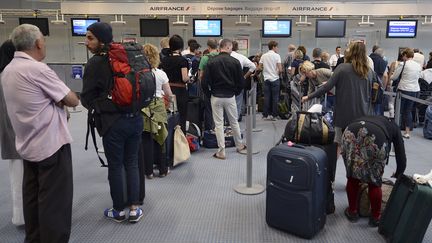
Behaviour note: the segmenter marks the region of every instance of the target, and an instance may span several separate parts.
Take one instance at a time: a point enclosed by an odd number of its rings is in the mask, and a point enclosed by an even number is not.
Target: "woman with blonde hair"
[[[301,50],[297,49],[294,53],[294,59],[291,65],[291,69],[290,72],[291,76],[297,75],[299,72],[299,68],[300,64],[302,64],[304,60],[303,61],[304,56],[303,52]]]
[[[167,116],[163,96],[171,97],[172,95],[167,74],[163,71],[157,68],[160,64],[159,51],[157,47],[151,44],[145,44],[143,47],[144,54],[147,58],[151,66],[153,74],[155,75],[156,85],[156,89],[155,100],[150,103],[150,105],[142,110],[144,114],[144,127],[142,137],[142,151],[151,151],[147,153],[146,152],[144,162],[145,174],[148,179],[153,178],[153,165],[156,160],[159,167],[159,176],[164,177],[170,172],[166,162],[165,149],[165,142],[167,135]]]
[[[310,94],[314,92],[320,86],[325,83],[329,80],[332,74],[332,72],[330,69],[324,68],[315,69],[315,65],[311,62],[310,61],[306,61],[301,64],[299,69],[302,74],[302,76],[301,80],[307,78],[309,79],[308,94]]]

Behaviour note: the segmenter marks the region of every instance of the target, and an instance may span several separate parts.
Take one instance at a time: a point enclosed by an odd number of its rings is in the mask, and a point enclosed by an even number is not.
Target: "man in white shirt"
[[[272,40],[268,44],[269,51],[261,56],[259,64],[259,69],[263,70],[264,82],[264,103],[263,118],[267,120],[275,120],[278,115],[278,107],[277,105],[279,100],[280,82],[279,74],[283,73],[282,72],[281,56],[277,53],[278,51],[278,43]]]
[[[421,53],[420,52],[418,48],[414,48],[416,49],[412,49],[414,50],[414,54],[413,61],[417,62],[419,65],[423,68],[425,64],[425,58],[423,54]]]
[[[256,68],[255,64],[251,61],[245,56],[237,52],[238,50],[238,43],[235,41],[233,41],[233,45],[231,55],[233,57],[239,61],[243,71],[245,81],[254,72]],[[244,91],[240,91],[242,92],[237,96],[236,95],[236,100],[238,115],[238,120],[241,121],[242,113],[242,109],[244,97]],[[248,68],[248,71],[244,74],[245,68]]]
[[[335,49],[336,53],[331,56],[329,60],[330,65],[333,71],[335,67],[336,67],[338,59],[344,56],[345,55],[341,54],[341,47],[339,46],[338,45]]]

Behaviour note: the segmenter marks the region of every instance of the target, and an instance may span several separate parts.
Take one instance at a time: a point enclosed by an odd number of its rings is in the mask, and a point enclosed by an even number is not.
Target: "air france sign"
[[[330,12],[336,9],[332,5],[331,7],[325,6],[294,6],[293,8],[292,6],[292,11],[295,12]]]
[[[208,2],[174,3],[156,3],[148,2],[142,3],[134,2],[110,3],[67,0],[69,1],[61,1],[61,10],[62,14],[102,14],[147,15],[262,15],[307,15],[311,16],[318,15],[331,15],[335,16],[340,15],[368,15],[372,16],[377,15],[387,15],[391,16],[410,15],[430,15],[430,9],[432,9],[432,4],[428,3],[392,4],[386,4],[340,3],[336,6],[333,4],[292,4],[283,2],[265,2],[267,1],[245,3],[243,2],[226,2],[222,3]]]
[[[196,12],[197,8],[195,6],[187,5],[176,5],[178,4],[172,5],[161,5],[157,4],[159,5],[150,6],[149,11],[148,13],[153,14],[191,14],[195,12]]]

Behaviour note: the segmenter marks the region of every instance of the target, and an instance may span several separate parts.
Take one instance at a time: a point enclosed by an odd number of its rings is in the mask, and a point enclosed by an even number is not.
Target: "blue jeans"
[[[280,83],[280,79],[276,79],[278,80],[272,81],[266,80],[264,83],[264,105],[263,116],[266,117],[269,115],[271,115],[275,117],[278,115],[278,105],[279,97]]]
[[[103,143],[106,157],[108,161],[108,177],[110,188],[110,192],[113,203],[113,209],[120,211],[122,210],[127,206],[139,204],[139,191],[140,193],[138,162],[138,153],[141,140],[141,135],[143,128],[143,116],[139,113],[132,117],[124,115],[116,121],[104,136],[103,139]],[[123,168],[126,172],[127,194],[127,203],[124,199],[124,191]]]
[[[325,108],[327,110],[334,110],[333,107],[334,109],[335,101],[335,96],[333,95],[329,96],[328,94],[327,96],[327,102],[325,105],[325,100],[323,100],[321,104],[323,106],[323,110]]]
[[[401,101],[401,105],[400,110],[402,118],[402,124],[403,124],[411,129],[413,128],[413,122],[412,111],[414,103],[414,101],[407,99],[406,99],[402,97]],[[402,94],[408,95],[416,98],[419,92],[413,92],[400,90]]]
[[[384,113],[383,104],[375,104],[373,107],[374,111],[374,115],[384,115]]]

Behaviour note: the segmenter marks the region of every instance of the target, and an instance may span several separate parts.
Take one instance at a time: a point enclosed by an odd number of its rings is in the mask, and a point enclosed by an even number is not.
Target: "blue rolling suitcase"
[[[321,149],[316,147],[295,145],[291,148],[285,143],[272,148],[267,155],[267,183],[266,206],[266,221],[269,226],[288,232],[301,237],[310,239],[315,235],[324,227],[326,220],[326,209],[327,187],[328,182],[327,173],[327,157],[325,152]]]

